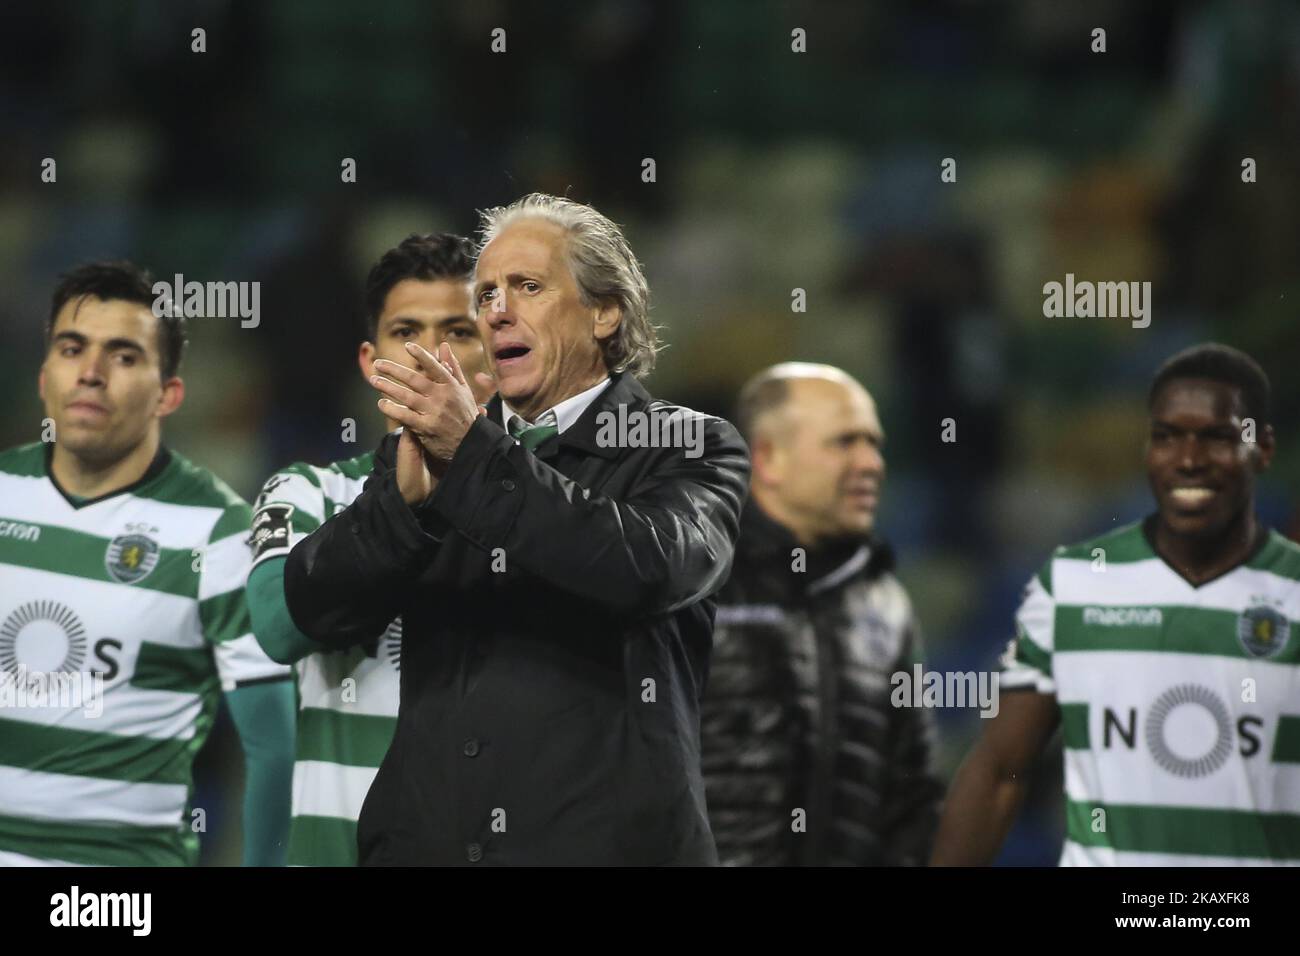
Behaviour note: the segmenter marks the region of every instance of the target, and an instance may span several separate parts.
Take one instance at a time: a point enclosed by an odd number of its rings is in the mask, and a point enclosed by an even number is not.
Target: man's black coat
[[[330,648],[366,641],[402,616],[401,706],[395,737],[362,809],[358,837],[361,864],[703,864],[717,862],[700,773],[698,703],[707,672],[717,591],[728,576],[749,474],[748,450],[731,424],[652,399],[632,375],[617,375],[571,427],[530,453],[505,434],[499,396],[470,429],[431,498],[413,510],[401,499],[393,466],[397,435],[384,438],[361,496],[292,549],[285,571],[286,605],[300,630]],[[619,405],[634,413],[702,420],[703,448],[611,446],[602,413],[619,414]],[[654,443],[691,432],[654,428]]]

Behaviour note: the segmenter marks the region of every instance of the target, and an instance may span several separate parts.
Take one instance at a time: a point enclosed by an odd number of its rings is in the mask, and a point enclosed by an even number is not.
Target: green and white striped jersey
[[[1138,523],[1076,546],[1061,548],[1029,584],[1017,617],[1017,637],[1004,660],[1002,690],[1029,687],[1057,698],[1062,716],[1067,830],[1061,865],[1300,865],[1300,613],[1300,548],[1273,531],[1250,560],[1214,580],[1193,587],[1158,556]]]
[[[139,482],[116,493],[73,504],[49,478],[46,446],[36,443],[0,452],[0,864],[181,865],[198,861],[197,815],[190,815],[192,761],[210,733],[221,691],[245,682],[289,676],[289,669],[268,659],[252,635],[243,589],[252,554],[247,544],[250,507],[214,475],[164,448]],[[57,675],[69,693],[58,692],[49,675]]]
[[[357,865],[356,828],[364,799],[394,736],[398,715],[401,623],[399,618],[370,646],[312,653],[297,662],[299,709],[288,864],[326,867]],[[283,559],[294,545],[347,506],[360,494],[373,466],[373,452],[322,468],[302,463],[291,464],[268,479],[254,507],[254,566],[275,558]]]

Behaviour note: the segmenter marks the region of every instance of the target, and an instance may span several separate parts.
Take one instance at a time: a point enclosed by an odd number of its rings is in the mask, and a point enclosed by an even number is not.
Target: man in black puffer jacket
[[[730,579],[719,594],[712,664],[701,711],[703,765],[710,818],[721,863],[735,865],[916,865],[925,863],[937,821],[942,787],[930,771],[931,721],[928,710],[891,706],[891,676],[920,660],[920,637],[908,595],[893,575],[889,549],[871,536],[884,471],[883,434],[872,399],[859,383],[838,368],[787,362],[760,373],[741,392],[737,421],[751,447],[752,481]]]

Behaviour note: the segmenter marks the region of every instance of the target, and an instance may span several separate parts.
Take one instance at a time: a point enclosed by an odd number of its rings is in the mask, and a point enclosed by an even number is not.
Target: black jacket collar
[[[615,446],[604,447],[596,442],[599,430],[598,415],[604,411],[617,411],[618,405],[626,405],[630,411],[648,404],[652,398],[634,376],[624,372],[610,373],[610,384],[589,404],[577,421],[562,433],[539,446],[536,450],[538,457],[546,457],[556,447],[573,447],[604,458],[615,458],[620,450]],[[489,418],[498,425],[502,422],[502,399],[497,393],[486,406]]]
[[[797,590],[802,593],[834,575],[845,574],[841,582],[860,577],[874,578],[894,568],[893,551],[885,541],[869,537],[852,536],[837,540],[806,550],[806,571],[797,578],[803,583]],[[751,496],[741,515],[741,528],[737,548],[741,559],[758,564],[782,563],[788,568],[792,561],[793,548],[801,547],[792,533],[765,513]],[[859,553],[865,548],[867,553],[865,562]]]

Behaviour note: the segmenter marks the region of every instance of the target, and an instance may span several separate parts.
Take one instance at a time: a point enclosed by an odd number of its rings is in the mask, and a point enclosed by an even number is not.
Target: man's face
[[[845,536],[864,536],[872,531],[886,469],[882,451],[884,437],[873,400],[860,386],[835,381],[809,378],[792,380],[785,405],[771,413],[770,444],[764,443],[762,478],[800,539],[815,541]]]
[[[373,360],[385,359],[407,367],[416,365],[404,346],[412,341],[435,353],[442,342],[449,343],[478,402],[485,403],[492,394],[491,388],[476,380],[476,373],[488,371],[486,351],[470,312],[470,290],[468,280],[439,279],[435,280],[406,279],[395,284],[386,297],[383,311],[378,319],[375,342],[363,344],[361,350],[361,369],[366,378],[373,374]]]
[[[1253,504],[1255,475],[1266,469],[1273,455],[1273,438],[1271,428],[1257,424],[1254,442],[1245,441],[1240,390],[1229,384],[1202,379],[1176,379],[1167,383],[1157,394],[1151,408],[1150,434],[1146,455],[1148,479],[1157,504],[1159,519],[1167,531],[1175,535],[1211,539],[1220,535]]]
[[[507,227],[485,247],[477,263],[474,292],[479,328],[487,347],[501,396],[518,412],[528,419],[596,383],[606,375],[600,342],[618,327],[617,307],[584,306],[565,257],[567,238],[562,228],[542,219],[523,219]]]
[[[165,383],[161,378],[158,321],[146,305],[118,300],[104,301],[94,297],[84,297],[66,302],[54,319],[50,347],[37,379],[47,418],[53,419],[57,444],[90,464],[106,465],[122,459],[148,437],[152,425],[180,405],[180,380],[174,378]]]

